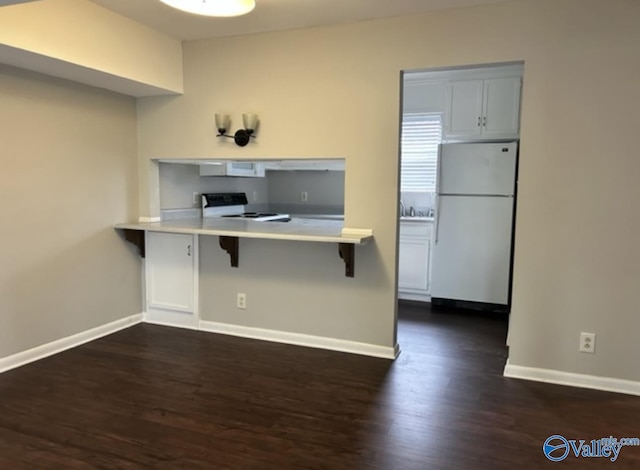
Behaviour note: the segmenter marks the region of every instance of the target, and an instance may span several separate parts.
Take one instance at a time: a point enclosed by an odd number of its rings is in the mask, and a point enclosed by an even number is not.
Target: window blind
[[[437,168],[438,147],[442,139],[442,113],[405,113],[403,116],[401,136],[401,192],[435,192]]]

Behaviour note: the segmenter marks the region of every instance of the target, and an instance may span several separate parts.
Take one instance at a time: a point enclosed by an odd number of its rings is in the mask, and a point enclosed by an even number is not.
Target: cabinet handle
[[[187,254],[190,258],[191,254],[191,247],[190,243],[187,247]]]
[[[478,117],[478,121],[477,126],[480,127],[481,125],[481,117]]]
[[[483,126],[486,127],[486,118],[487,120],[486,115],[483,119]]]

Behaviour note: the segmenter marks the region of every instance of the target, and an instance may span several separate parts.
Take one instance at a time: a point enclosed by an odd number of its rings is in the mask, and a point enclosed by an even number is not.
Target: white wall
[[[200,194],[208,192],[245,192],[250,204],[268,205],[268,182],[266,178],[221,177],[200,176],[199,167],[195,165],[168,163],[159,163],[160,205],[162,210],[171,209],[199,208],[202,204],[193,204],[192,196],[194,192]],[[256,194],[256,200],[253,199],[254,190]]]
[[[200,207],[200,202],[193,204],[192,193],[221,192],[244,192],[249,200],[248,210],[267,210],[271,206],[278,211],[301,213],[331,213],[342,214],[344,210],[344,171],[267,171],[265,177],[249,178],[200,176],[198,166],[189,164],[159,163],[159,182],[160,206],[162,210]],[[308,199],[306,203],[300,201],[302,191],[308,192]]]
[[[344,171],[268,171],[268,199],[270,206],[279,211],[298,213],[325,213],[344,214],[344,187],[345,175]],[[301,192],[307,192],[307,202],[301,201]]]
[[[150,98],[139,103],[139,138],[142,169],[153,156],[333,156],[346,158],[345,225],[374,228],[375,244],[356,250],[356,278],[341,278],[339,264],[328,247],[263,241],[241,242],[241,268],[217,272],[219,259],[204,259],[204,286],[218,289],[219,296],[203,308],[208,319],[321,334],[386,345],[394,343],[395,303],[400,71],[427,68],[524,60],[519,200],[516,231],[514,287],[510,359],[515,364],[640,381],[640,370],[632,359],[640,356],[636,291],[640,281],[640,245],[636,242],[640,224],[635,205],[640,196],[636,132],[640,95],[637,79],[640,74],[640,3],[630,0],[526,0],[321,28],[185,43],[185,96],[176,99]],[[213,133],[212,109],[255,110],[261,117],[260,141],[241,150],[219,143]],[[592,356],[578,353],[579,331],[598,333],[598,353]],[[156,210],[148,197],[157,182],[145,171],[141,177],[142,213]],[[239,288],[248,293],[252,310],[245,315],[233,315],[233,296]],[[222,75],[235,78],[221,87],[211,87],[211,80]]]
[[[132,98],[0,65],[0,126],[2,130],[0,185],[0,211],[3,220],[0,249],[0,358],[19,352],[141,312],[141,263],[136,248],[123,240],[112,226],[119,222],[135,219],[137,208],[136,118],[135,102]]]

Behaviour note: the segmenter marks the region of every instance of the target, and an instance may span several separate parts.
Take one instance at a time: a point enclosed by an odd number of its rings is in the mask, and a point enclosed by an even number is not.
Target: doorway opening
[[[501,312],[505,318],[510,311],[517,182],[517,165],[520,130],[520,106],[524,62],[409,71],[402,72],[402,110],[401,121],[398,252],[398,299],[430,311],[438,307],[470,312],[477,314]]]

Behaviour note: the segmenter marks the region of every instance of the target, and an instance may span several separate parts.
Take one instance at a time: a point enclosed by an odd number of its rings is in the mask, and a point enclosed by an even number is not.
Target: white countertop
[[[125,223],[117,224],[114,228],[158,232],[181,233],[249,238],[290,240],[320,242],[332,242],[354,244],[363,244],[373,238],[373,231],[369,229],[357,229],[343,228],[342,220],[323,220],[294,218],[289,222],[259,222],[251,220],[230,218],[188,218],[147,223]]]
[[[429,223],[433,223],[434,221],[434,217],[421,217],[417,216],[413,217],[407,216],[403,216],[399,218],[401,222],[416,222]]]
[[[343,220],[345,215],[331,214],[291,214],[292,217],[308,219],[333,220]],[[411,222],[434,223],[434,217],[416,216],[403,216],[399,218],[403,222]]]

